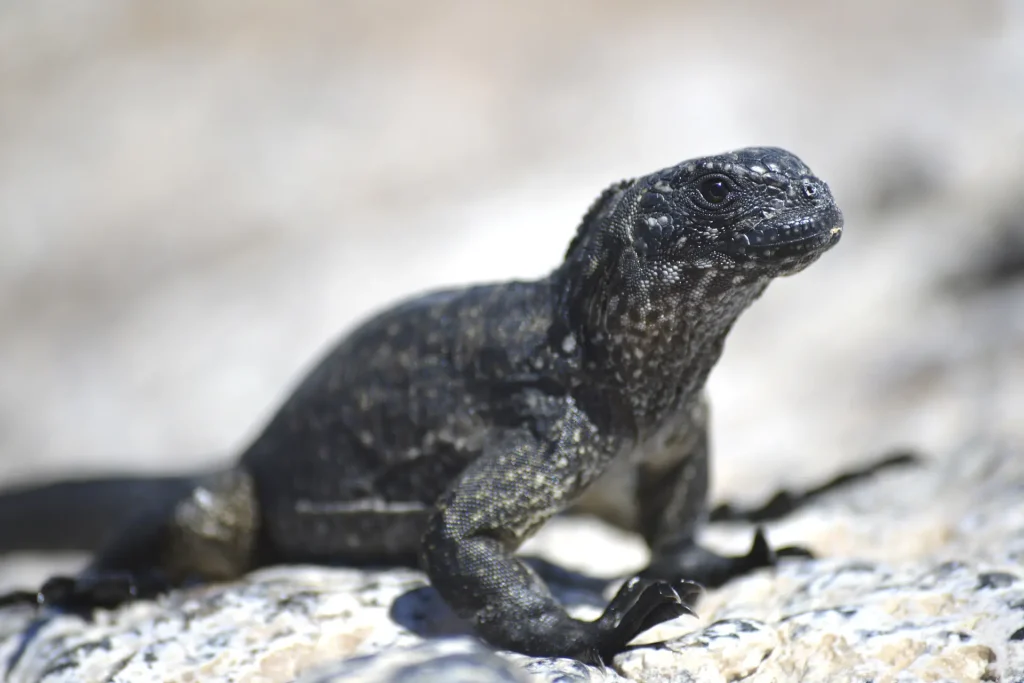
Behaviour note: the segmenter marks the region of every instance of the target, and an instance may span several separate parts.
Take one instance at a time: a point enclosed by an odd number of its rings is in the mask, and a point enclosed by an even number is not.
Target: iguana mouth
[[[825,251],[835,245],[840,239],[843,229],[843,217],[837,210],[830,210],[810,215],[804,214],[787,221],[780,222],[777,217],[768,219],[751,229],[735,235],[725,249],[734,256],[744,256],[757,260],[773,260]]]

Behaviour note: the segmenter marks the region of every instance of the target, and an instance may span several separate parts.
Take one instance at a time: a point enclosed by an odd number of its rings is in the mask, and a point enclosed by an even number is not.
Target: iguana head
[[[799,272],[840,240],[844,219],[826,183],[814,175],[798,157],[778,147],[753,147],[713,156],[694,159],[609,188],[588,213],[567,255],[567,260],[581,260],[585,271],[622,267],[633,271],[639,281],[651,284],[696,281],[713,272],[736,284]]]
[[[844,221],[827,185],[793,154],[778,148],[758,147],[690,160],[634,180],[619,183],[606,190],[587,213],[553,280],[560,289],[560,313],[584,343],[582,352],[591,368],[627,388],[636,413],[655,415],[698,390],[721,351],[725,336],[739,315],[762,293],[772,279],[801,271],[839,241]]]

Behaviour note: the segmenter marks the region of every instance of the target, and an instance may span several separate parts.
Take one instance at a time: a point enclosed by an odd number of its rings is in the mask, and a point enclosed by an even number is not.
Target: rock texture
[[[557,262],[583,209],[607,181],[698,154],[753,143],[790,146],[828,179],[847,216],[847,235],[826,263],[775,287],[739,323],[713,376],[716,497],[756,503],[779,485],[806,486],[866,457],[909,445],[929,457],[925,468],[895,472],[828,497],[769,527],[772,542],[809,544],[823,559],[758,574],[704,596],[699,619],[682,619],[653,633],[605,670],[489,652],[466,634],[415,572],[278,567],[241,582],[182,591],[85,622],[65,616],[34,623],[26,610],[0,612],[0,657],[12,682],[541,681],[1024,681],[1024,207],[1021,203],[1024,84],[1024,15],[1014,0],[757,4],[522,0],[501,5],[445,0],[415,6],[402,0],[368,4],[239,0],[177,2],[29,0],[0,5],[0,478],[6,482],[102,470],[206,467],[237,449],[327,340],[379,305],[431,285],[540,274]],[[555,591],[581,615],[595,615],[619,577],[644,565],[640,540],[586,519],[558,519],[523,549],[557,563]],[[0,589],[33,584],[58,567],[26,558],[2,558]],[[708,542],[738,553],[750,543],[749,527],[709,528]]]
[[[451,681],[759,681],[1020,681],[1024,673],[1024,453],[992,444],[967,447],[947,460],[888,474],[835,493],[771,527],[772,538],[805,539],[824,559],[790,562],[708,593],[699,607],[700,619],[682,618],[646,634],[608,670],[564,660],[535,660],[506,653],[493,654],[470,637],[416,572],[291,567],[259,571],[243,582],[178,591],[161,600],[101,615],[93,625],[68,616],[45,619],[26,636],[31,616],[27,611],[5,613],[0,658],[9,661],[22,646],[7,681],[58,682],[239,681],[266,683],[348,681],[445,683]],[[581,616],[594,615],[616,583],[558,568],[583,565],[617,574],[616,535],[588,520],[566,518],[554,523],[532,547],[556,565],[540,565],[562,598]],[[710,540],[725,548],[743,543],[749,528],[712,528]],[[573,537],[583,533],[591,540],[584,556],[574,555]]]

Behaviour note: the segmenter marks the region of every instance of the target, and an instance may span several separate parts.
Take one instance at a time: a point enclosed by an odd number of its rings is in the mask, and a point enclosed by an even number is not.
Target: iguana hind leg
[[[190,581],[212,581],[236,578],[255,566],[259,523],[259,511],[251,477],[240,469],[230,469],[202,478],[181,499],[161,501],[134,515],[82,572],[75,576],[57,576],[47,580],[38,591],[17,591],[0,597],[0,605],[31,604],[87,615],[95,608],[114,608],[132,600],[149,598]]]

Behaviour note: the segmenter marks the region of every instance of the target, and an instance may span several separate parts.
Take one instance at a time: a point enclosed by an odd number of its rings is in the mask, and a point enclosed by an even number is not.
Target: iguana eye
[[[712,176],[701,181],[698,187],[698,190],[705,201],[711,204],[721,204],[726,201],[732,188],[729,182],[725,178],[718,176]]]

